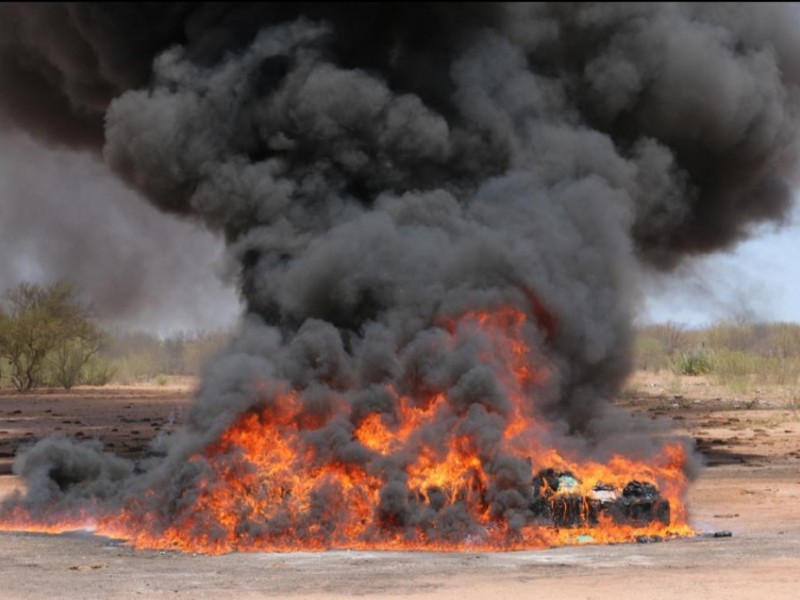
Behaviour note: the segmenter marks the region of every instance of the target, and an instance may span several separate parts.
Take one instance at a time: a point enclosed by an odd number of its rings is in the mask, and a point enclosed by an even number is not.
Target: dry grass
[[[791,323],[720,323],[703,329],[691,330],[673,323],[643,327],[638,331],[637,346],[637,368],[652,372],[670,370],[675,374],[692,376],[709,375],[716,384],[741,394],[751,394],[780,388],[789,405],[800,402],[794,389],[800,382],[800,325]]]

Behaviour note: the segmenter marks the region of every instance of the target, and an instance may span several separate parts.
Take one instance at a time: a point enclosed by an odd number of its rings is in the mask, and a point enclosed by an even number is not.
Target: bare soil
[[[232,554],[214,557],[165,552],[135,551],[117,541],[81,533],[54,536],[19,533],[0,533],[0,599],[169,598],[340,598],[351,597],[479,600],[524,597],[583,598],[800,599],[800,411],[794,390],[786,388],[732,392],[706,379],[637,372],[619,403],[634,410],[674,419],[677,428],[694,436],[708,464],[690,490],[688,501],[692,524],[703,531],[731,530],[733,538],[693,538],[660,543],[570,547],[528,552],[480,553],[357,552]],[[147,440],[176,426],[184,415],[192,393],[193,381],[176,386],[86,388],[27,394],[0,392],[0,497],[22,485],[11,473],[12,456],[23,445],[55,431],[78,437],[96,437],[120,454],[134,458],[145,453]]]

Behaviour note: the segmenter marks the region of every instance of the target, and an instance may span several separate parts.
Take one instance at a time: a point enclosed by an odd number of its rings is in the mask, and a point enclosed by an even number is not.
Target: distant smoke
[[[473,351],[442,353],[440,318],[508,303],[527,311],[538,328],[527,335],[555,376],[530,410],[548,415],[560,433],[608,450],[626,426],[608,405],[631,369],[631,316],[642,269],[670,270],[687,257],[720,249],[745,237],[753,224],[785,218],[797,161],[799,46],[797,10],[791,5],[620,4],[448,5],[161,5],[20,5],[0,8],[0,76],[6,118],[56,142],[100,148],[111,167],[161,209],[199,219],[224,236],[241,265],[248,325],[228,353],[210,368],[187,426],[156,475],[217,435],[240,412],[264,398],[250,387],[256,377],[294,388],[319,407],[339,393],[364,410],[386,411],[370,386],[388,382],[401,391],[445,389],[452,404],[485,405],[498,384]],[[471,411],[470,435],[488,444],[498,408]]]
[[[233,282],[233,265],[226,264],[222,242],[196,225],[174,218],[168,218],[141,200],[141,196],[126,188],[96,156],[45,148],[24,135],[11,132],[0,139],[0,199],[0,291],[24,281],[50,282],[60,279],[71,280],[106,325],[166,334],[185,330],[201,331],[230,326],[236,318],[238,305]]]

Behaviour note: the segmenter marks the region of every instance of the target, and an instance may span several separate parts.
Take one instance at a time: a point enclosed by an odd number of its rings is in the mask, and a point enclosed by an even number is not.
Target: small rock
[[[722,531],[718,531],[713,533],[713,537],[716,538],[723,538],[732,537],[732,531],[723,530]]]

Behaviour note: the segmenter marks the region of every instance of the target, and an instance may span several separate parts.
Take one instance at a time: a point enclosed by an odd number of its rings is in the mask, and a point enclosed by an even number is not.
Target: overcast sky
[[[46,282],[61,278],[71,279],[87,292],[99,313],[109,325],[144,330],[164,335],[180,331],[210,330],[232,326],[241,310],[221,240],[196,225],[160,213],[120,183],[99,160],[88,155],[45,148],[19,133],[0,135],[0,290],[23,280]],[[698,327],[722,319],[741,317],[758,320],[800,321],[800,210],[796,210],[790,224],[783,228],[761,227],[753,239],[739,245],[733,252],[702,258],[673,275],[648,281],[646,301],[638,321],[672,321]]]

